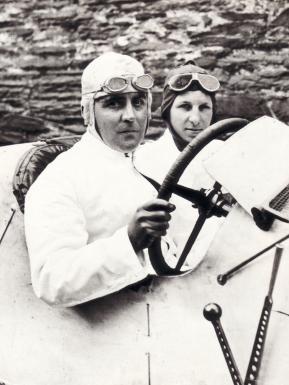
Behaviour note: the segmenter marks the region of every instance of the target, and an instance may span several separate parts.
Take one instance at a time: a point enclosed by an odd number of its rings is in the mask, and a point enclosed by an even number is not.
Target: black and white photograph
[[[289,2],[282,0],[0,0],[0,379],[0,385],[289,385]]]

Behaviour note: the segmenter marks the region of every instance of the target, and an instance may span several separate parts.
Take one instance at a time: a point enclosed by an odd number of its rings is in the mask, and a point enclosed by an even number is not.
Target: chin
[[[106,142],[107,145],[116,151],[124,153],[131,152],[135,150],[139,145],[142,139],[142,137],[137,136],[133,134],[127,134],[123,136],[122,136],[121,140]]]
[[[118,152],[119,151],[120,151],[124,153],[128,152],[132,152],[132,151],[136,150],[140,143],[141,142],[137,142],[133,141],[135,142],[128,142],[124,145],[119,146]]]
[[[140,145],[142,138],[137,137],[137,138],[133,135],[128,135],[124,143],[122,143],[123,152],[129,152],[133,151]]]
[[[199,134],[202,130],[198,130],[200,131],[188,131],[186,137],[187,137],[187,141],[189,142]]]

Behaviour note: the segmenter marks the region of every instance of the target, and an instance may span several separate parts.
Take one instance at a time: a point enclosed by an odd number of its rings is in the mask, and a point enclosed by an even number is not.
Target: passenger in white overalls
[[[188,143],[203,130],[216,121],[216,105],[215,94],[220,85],[218,79],[211,75],[204,69],[190,62],[169,71],[165,81],[161,109],[161,114],[168,128],[159,140],[151,142],[139,147],[135,154],[135,165],[145,175],[161,183],[171,166]],[[194,159],[184,172],[180,180],[180,184],[198,190],[202,188],[209,189],[213,187],[214,181],[204,169],[202,162],[224,144],[222,140],[214,140],[207,145]],[[198,216],[198,210],[192,209],[191,203],[173,194],[171,201],[178,205],[170,224],[170,234],[176,242],[178,247],[178,255],[181,251]],[[224,220],[213,216],[206,221],[188,256],[187,261],[191,268],[195,267],[204,257],[215,234]]]

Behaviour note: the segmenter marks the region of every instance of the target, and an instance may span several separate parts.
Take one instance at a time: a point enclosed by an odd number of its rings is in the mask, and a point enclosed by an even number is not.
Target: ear
[[[148,122],[151,118],[151,114],[152,102],[152,95],[151,91],[148,91]]]
[[[90,114],[89,101],[88,99],[83,97],[81,101],[81,115],[84,121],[84,125],[86,126],[89,125],[90,119]]]

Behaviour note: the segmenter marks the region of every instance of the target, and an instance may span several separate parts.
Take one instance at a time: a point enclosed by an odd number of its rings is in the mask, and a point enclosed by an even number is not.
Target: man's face
[[[114,94],[108,95],[100,99],[95,101],[95,120],[99,130],[99,132],[104,143],[114,150],[122,152],[130,152],[137,148],[144,137],[147,124],[148,114],[148,110],[147,94],[140,92],[129,92],[131,93]]]

